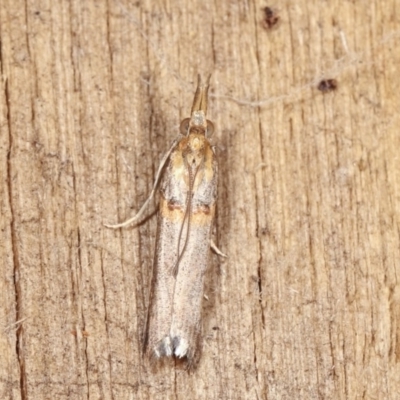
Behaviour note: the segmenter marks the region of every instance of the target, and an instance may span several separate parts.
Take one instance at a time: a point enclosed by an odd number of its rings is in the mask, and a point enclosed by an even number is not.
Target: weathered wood
[[[2,235],[0,250],[0,399],[8,399],[368,399],[400,399],[400,359],[399,214],[400,180],[398,155],[400,94],[399,11],[396,0],[375,3],[306,1],[286,2],[275,9],[280,21],[269,30],[262,23],[264,3],[237,2],[89,1],[29,2],[5,0],[0,3],[1,72],[0,91],[0,223]],[[140,356],[154,247],[155,217],[136,228],[113,231],[102,226],[134,215],[148,195],[161,157],[177,134],[180,120],[189,115],[197,73],[212,73],[208,118],[214,122],[220,172],[216,241],[229,258],[212,257],[206,283],[203,326],[204,344],[199,368],[192,375],[172,363],[152,366]],[[324,93],[317,89],[320,79],[337,79],[338,88]]]

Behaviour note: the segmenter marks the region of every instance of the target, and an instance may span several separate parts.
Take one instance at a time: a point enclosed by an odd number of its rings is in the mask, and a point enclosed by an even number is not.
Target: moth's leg
[[[151,192],[149,196],[137,214],[131,218],[121,223],[113,225],[109,224],[105,224],[103,225],[109,228],[115,229],[127,226],[131,224],[137,224],[142,217],[150,202],[153,198],[160,180],[161,178],[163,169],[170,155],[174,149],[179,139],[176,139],[172,144],[170,148],[161,161],[160,165],[157,172],[155,181]]]
[[[227,258],[227,254],[226,256],[216,245],[212,239],[210,241],[210,246],[211,248],[217,255]]]

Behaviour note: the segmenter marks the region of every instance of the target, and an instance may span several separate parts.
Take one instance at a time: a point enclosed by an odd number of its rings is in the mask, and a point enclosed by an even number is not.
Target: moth
[[[162,160],[150,195],[136,216],[125,222],[117,225],[105,225],[112,228],[117,228],[138,222],[159,186],[160,198],[158,216],[157,235],[152,282],[144,343],[145,354],[152,358],[160,358],[172,356],[186,359],[189,367],[196,366],[200,357],[201,343],[201,319],[204,279],[211,246],[220,255],[224,256],[215,246],[211,240],[211,233],[216,210],[218,167],[214,149],[209,140],[214,130],[213,123],[206,119],[209,83],[209,78],[204,85],[199,75],[190,117],[183,120],[180,125],[180,137],[173,142],[169,150]]]

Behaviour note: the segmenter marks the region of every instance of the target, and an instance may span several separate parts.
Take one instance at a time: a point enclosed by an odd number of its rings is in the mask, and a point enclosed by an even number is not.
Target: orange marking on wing
[[[215,213],[215,204],[214,204],[210,206],[203,206],[193,210],[192,215],[191,224],[194,226],[202,226],[209,225],[212,223]]]
[[[162,217],[167,219],[173,222],[182,223],[184,218],[185,213],[185,209],[182,205],[169,202],[163,197],[161,195],[159,211]],[[215,214],[215,204],[209,206],[204,205],[193,210],[192,209],[191,222],[191,226],[203,226],[209,224],[211,224]]]
[[[177,204],[172,203],[167,201],[163,196],[161,196],[159,210],[162,217],[174,222],[183,222],[185,211],[184,206]]]

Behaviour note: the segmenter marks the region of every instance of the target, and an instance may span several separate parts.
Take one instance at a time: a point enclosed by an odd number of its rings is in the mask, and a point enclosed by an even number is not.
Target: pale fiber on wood
[[[398,282],[400,173],[398,160],[400,95],[398,9],[395,2],[328,2],[312,1],[282,2],[275,8],[281,18],[275,30],[265,30],[261,22],[265,3],[237,2],[80,1],[60,2],[5,0],[0,3],[1,72],[0,89],[0,200],[2,243],[0,247],[0,399],[189,399],[400,399],[400,291]],[[217,148],[220,176],[215,242],[228,258],[212,257],[206,281],[203,329],[203,353],[198,370],[190,376],[172,362],[152,367],[141,358],[141,343],[147,306],[155,235],[155,217],[138,227],[117,231],[107,230],[102,224],[127,219],[139,210],[151,189],[160,160],[178,134],[179,121],[189,116],[196,75],[212,72],[208,113],[216,128],[213,140]],[[320,79],[337,79],[338,90],[324,94],[316,89]]]

